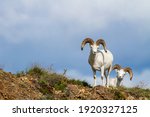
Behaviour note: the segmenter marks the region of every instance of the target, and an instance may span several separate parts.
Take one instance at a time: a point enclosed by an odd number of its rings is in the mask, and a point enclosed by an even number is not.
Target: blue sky
[[[95,40],[102,38],[106,41],[108,47],[112,52],[114,56],[114,64],[118,63],[124,67],[129,66],[133,69],[134,77],[132,82],[129,81],[128,74],[125,80],[125,85],[129,86],[138,84],[141,81],[145,82],[150,87],[150,33],[150,13],[149,15],[150,7],[150,0],[81,0],[14,0],[0,0],[0,66],[7,71],[16,72],[22,70],[24,70],[33,64],[37,63],[47,67],[53,65],[54,69],[59,72],[63,72],[64,67],[68,69],[68,75],[72,77],[76,77],[89,82],[93,82],[92,73],[89,65],[87,61],[89,53],[89,49],[88,44],[82,52],[80,49],[80,45],[83,39],[87,37],[93,38]],[[100,81],[99,74],[97,79]]]

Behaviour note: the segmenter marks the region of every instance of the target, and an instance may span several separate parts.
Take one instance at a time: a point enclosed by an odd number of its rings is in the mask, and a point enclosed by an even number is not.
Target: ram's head
[[[104,49],[106,53],[107,52],[106,45],[105,41],[102,39],[98,39],[95,43],[91,38],[87,38],[83,40],[81,44],[81,49],[82,51],[84,47],[88,42],[91,48],[92,53],[95,54],[96,54],[99,48],[99,47],[101,43]]]
[[[128,73],[130,75],[130,79],[131,81],[133,77],[133,73],[131,68],[129,67],[122,68],[120,65],[116,64],[112,67],[112,70],[116,70],[117,74],[117,78],[119,79],[123,79],[126,73]]]

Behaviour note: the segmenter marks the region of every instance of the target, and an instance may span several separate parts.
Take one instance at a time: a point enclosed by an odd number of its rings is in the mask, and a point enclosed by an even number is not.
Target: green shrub
[[[33,66],[26,71],[26,74],[28,74],[35,77],[39,78],[44,75],[48,75],[48,71],[40,66],[39,65],[35,65]]]
[[[67,85],[62,83],[57,83],[59,84],[55,84],[54,87],[57,91],[58,90],[64,91]]]
[[[70,84],[78,85],[90,87],[92,86],[85,81],[82,81],[73,79],[69,79],[68,82]]]
[[[114,94],[115,95],[114,99],[117,100],[125,100],[126,99],[125,95],[121,92],[122,91],[116,90]]]
[[[15,75],[18,77],[25,76],[27,74],[23,71],[19,71],[21,72],[17,72]]]

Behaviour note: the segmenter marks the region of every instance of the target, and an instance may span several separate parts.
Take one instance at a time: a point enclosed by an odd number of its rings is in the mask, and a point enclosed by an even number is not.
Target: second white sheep
[[[117,64],[113,66],[112,69],[112,70],[116,70],[117,75],[116,78],[110,78],[110,81],[109,82],[110,86],[117,87],[122,85],[123,79],[127,72],[128,74],[129,72],[130,78],[130,80],[132,80],[133,74],[132,69],[129,67],[122,68],[120,65]]]

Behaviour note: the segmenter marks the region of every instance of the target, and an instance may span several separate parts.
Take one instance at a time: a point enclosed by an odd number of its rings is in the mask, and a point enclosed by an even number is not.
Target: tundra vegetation
[[[23,99],[27,100],[30,99],[43,100],[47,99],[51,100],[52,99],[56,100],[60,99],[67,100],[88,100],[86,99],[93,100],[123,100],[145,100],[150,99],[150,89],[146,89],[142,88],[138,85],[132,88],[123,87],[123,86],[117,88],[109,87],[109,88],[98,85],[93,88],[90,84],[85,81],[76,80],[69,77],[67,77],[67,70],[64,76],[63,72],[62,74],[59,74],[54,71],[56,70],[52,70],[45,68],[44,68],[38,65],[34,65],[26,70],[18,72],[19,73],[14,74],[5,71],[1,69],[0,72],[0,99],[11,100]]]

